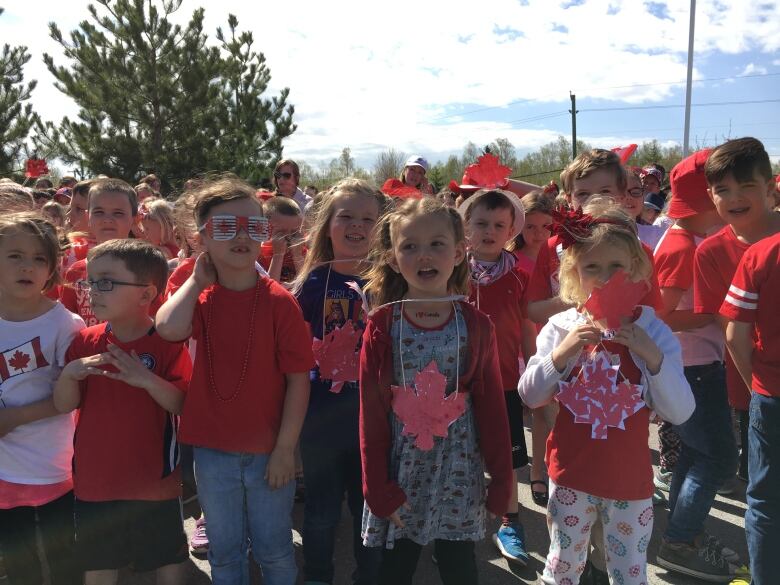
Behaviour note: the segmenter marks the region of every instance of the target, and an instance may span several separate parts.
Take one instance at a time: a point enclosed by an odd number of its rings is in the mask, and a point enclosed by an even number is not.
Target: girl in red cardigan
[[[503,514],[509,501],[512,475],[509,433],[494,330],[489,318],[462,300],[468,292],[469,267],[465,259],[464,229],[459,214],[432,198],[409,200],[379,222],[372,250],[373,265],[366,275],[366,289],[377,308],[369,318],[362,343],[360,382],[360,435],[365,507],[362,532],[365,546],[385,547],[378,583],[400,585],[411,583],[422,546],[434,540],[440,575],[445,585],[478,583],[474,545],[484,537],[486,513]],[[491,475],[490,485],[485,485],[483,465]]]

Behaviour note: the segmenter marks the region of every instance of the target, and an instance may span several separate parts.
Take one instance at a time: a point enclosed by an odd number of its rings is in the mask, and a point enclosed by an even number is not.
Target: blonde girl
[[[57,228],[63,228],[65,224],[65,210],[62,205],[55,201],[46,202],[41,209],[41,213],[43,217]]]
[[[139,213],[143,239],[160,249],[166,256],[168,260],[177,257],[180,248],[176,245],[174,208],[169,202],[158,198],[147,198],[140,206]]]
[[[550,478],[550,498],[547,515],[551,544],[541,581],[547,584],[577,583],[585,565],[591,528],[598,519],[603,525],[603,547],[607,552],[607,569],[612,581],[626,585],[646,583],[646,553],[652,530],[652,467],[647,447],[650,409],[677,425],[687,420],[694,408],[693,396],[683,374],[680,345],[667,325],[656,317],[652,308],[638,305],[632,314],[623,317],[619,329],[609,330],[599,315],[591,315],[582,307],[591,293],[622,271],[629,281],[649,283],[653,268],[636,235],[635,224],[627,214],[612,203],[595,202],[587,208],[594,216],[573,212],[559,215],[554,228],[566,247],[560,267],[561,299],[575,307],[551,317],[537,338],[537,353],[531,358],[519,384],[520,395],[530,408],[539,408],[554,399],[562,403],[547,445],[547,460]],[[604,418],[586,396],[606,388],[598,402],[605,412],[617,407],[620,419],[598,426]]]
[[[84,327],[84,321],[45,295],[59,280],[60,245],[55,227],[35,214],[21,213],[0,216],[0,348],[4,349],[0,374],[0,545],[10,585],[43,582],[43,564],[37,553],[36,523],[39,529],[53,585],[75,585],[82,582],[73,554],[73,503],[71,465],[74,424],[72,415],[59,415],[53,406],[52,393],[54,384],[64,364],[66,350],[76,333]]]
[[[474,544],[484,537],[486,514],[503,515],[510,498],[512,470],[509,433],[493,326],[488,317],[465,301],[469,291],[469,273],[463,224],[458,212],[433,198],[407,201],[386,216],[376,230],[366,288],[375,308],[364,333],[360,369],[360,440],[363,469],[363,490],[366,500],[362,531],[364,544],[384,551],[378,584],[411,584],[422,546],[434,541],[439,571],[445,585],[478,583]],[[492,475],[488,486],[484,485],[484,467]]]
[[[349,283],[364,284],[359,275],[369,251],[369,244],[377,222],[387,206],[387,198],[366,182],[355,178],[347,178],[336,184],[318,200],[314,222],[308,234],[308,252],[293,288],[317,347],[325,340],[344,335],[347,341],[345,349],[326,350],[318,358],[319,366],[312,369],[309,406],[300,439],[305,494],[303,535],[304,547],[304,582],[332,583],[334,574],[333,553],[336,531],[345,492],[352,517],[357,583],[375,583],[380,557],[379,551],[361,546],[360,527],[363,505],[358,428],[359,406],[356,353],[364,326],[365,310],[360,295]],[[333,371],[333,362],[341,365],[338,371],[352,370],[351,379]]]

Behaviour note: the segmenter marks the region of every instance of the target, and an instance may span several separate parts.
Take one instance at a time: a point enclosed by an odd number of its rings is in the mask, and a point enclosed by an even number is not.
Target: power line
[[[623,111],[638,110],[661,109],[683,108],[684,104],[676,104],[674,105],[637,106],[623,107],[597,108],[589,108],[580,110],[580,112],[600,112]],[[693,107],[705,107],[716,106],[735,105],[752,104],[775,103],[779,103],[780,99],[767,99],[765,100],[753,100],[739,101],[715,102],[692,104]]]

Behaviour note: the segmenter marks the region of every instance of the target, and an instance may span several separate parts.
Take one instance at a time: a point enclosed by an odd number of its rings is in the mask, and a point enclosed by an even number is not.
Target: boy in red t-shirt
[[[202,184],[192,192],[195,219],[203,252],[198,256],[191,276],[162,306],[156,316],[160,336],[170,340],[195,339],[198,344],[192,378],[181,417],[181,441],[193,445],[199,500],[208,521],[209,559],[215,583],[242,583],[248,581],[248,542],[267,582],[294,585],[297,573],[292,538],[291,512],[295,487],[295,449],[307,409],[309,393],[309,370],[314,366],[310,333],[295,298],[275,281],[258,273],[255,264],[264,237],[263,210],[253,188],[239,180],[226,178]]]
[[[284,197],[274,196],[263,203],[264,211],[270,225],[272,238],[270,242],[264,242],[261,246],[260,264],[268,271],[270,277],[278,282],[289,283],[293,281],[303,263],[304,256],[303,251],[304,241],[301,234],[302,214],[299,206],[291,199]]]
[[[117,179],[101,179],[91,182],[88,193],[88,228],[98,245],[110,240],[128,238],[132,227],[136,220],[138,204],[135,191],[129,184]],[[82,317],[88,327],[97,324],[99,320],[92,311],[88,291],[78,287],[78,283],[86,278],[87,273],[86,258],[74,262],[66,271],[60,289],[60,300],[66,308]]]
[[[458,211],[464,219],[469,243],[469,260],[472,289],[469,301],[490,317],[496,329],[496,338],[501,340],[499,347],[499,359],[509,421],[513,468],[518,472],[529,463],[523,428],[523,408],[516,388],[520,377],[519,359],[524,356],[530,358],[535,345],[536,330],[533,324],[523,316],[522,298],[528,281],[528,275],[520,266],[513,254],[505,250],[504,246],[522,230],[524,222],[524,209],[516,195],[506,191],[486,189],[478,192],[463,203]],[[525,566],[530,558],[526,550],[524,530],[518,516],[517,480],[512,482],[512,494],[500,527],[493,537],[494,542],[504,557]],[[546,496],[546,492],[535,492]]]
[[[777,581],[777,555],[780,550],[780,454],[780,322],[777,311],[777,300],[780,295],[780,234],[776,234],[753,245],[743,256],[720,312],[728,321],[726,328],[726,338],[729,350],[744,381],[753,391],[750,404],[751,419],[748,433],[749,451],[749,479],[747,491],[748,509],[745,516],[745,527],[749,552],[752,583],[756,585],[768,585]],[[753,333],[757,342],[752,343]]]
[[[698,247],[695,257],[694,286],[694,312],[717,316],[742,256],[752,244],[780,231],[780,214],[774,212],[772,169],[769,157],[761,142],[750,136],[729,141],[713,150],[705,165],[704,171],[709,185],[708,193],[726,226],[717,233],[709,237]],[[730,405],[737,411],[742,446],[738,476],[746,482],[748,478],[747,454],[750,392],[740,376],[728,352],[726,358],[726,377]]]
[[[148,308],[165,285],[168,264],[160,251],[139,240],[114,240],[92,248],[88,256],[88,279],[82,286],[91,288],[89,295],[92,310],[104,323],[84,329],[75,337],[66,354],[66,363],[54,391],[55,408],[64,413],[79,409],[74,445],[74,490],[75,498],[76,554],[86,572],[86,583],[116,583],[118,570],[130,566],[139,571],[156,570],[159,582],[184,583],[183,563],[188,555],[180,508],[181,486],[176,438],[177,418],[191,373],[191,361],[183,344],[165,342],[156,332]]]
[[[729,580],[739,559],[734,552],[712,542],[704,532],[704,524],[720,486],[733,476],[737,458],[736,443],[732,431],[725,379],[723,338],[713,316],[693,313],[694,255],[697,247],[712,230],[723,223],[708,195],[704,166],[711,151],[702,150],[681,161],[670,173],[672,196],[667,215],[677,221],[664,234],[656,249],[655,262],[664,306],[658,314],[675,332],[681,346],[685,377],[691,387],[697,407],[689,420],[674,428],[681,440],[681,448],[672,476],[669,502],[670,506],[669,520],[658,555],[658,563],[667,569],[709,580]]]

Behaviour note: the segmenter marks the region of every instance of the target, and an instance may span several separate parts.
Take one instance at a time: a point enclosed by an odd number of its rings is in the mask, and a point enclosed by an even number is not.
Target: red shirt
[[[717,314],[726,295],[741,258],[751,245],[740,241],[735,235],[731,226],[727,225],[717,233],[705,239],[696,250],[694,265],[694,313]],[[749,408],[750,393],[733,362],[730,353],[726,351],[726,379],[730,405],[736,409],[745,411]]]
[[[196,258],[194,257],[190,257],[181,260],[169,277],[163,299],[168,300],[186,281],[191,275],[194,269]]]
[[[269,453],[273,450],[281,423],[286,393],[286,374],[308,372],[314,365],[311,343],[311,334],[294,297],[279,284],[267,277],[258,277],[257,287],[242,291],[232,291],[217,284],[202,292],[194,311],[191,336],[198,343],[192,380],[183,408],[181,424],[181,439],[184,443],[230,452]],[[253,304],[255,313],[252,321]]]
[[[562,248],[559,248],[559,240],[557,235],[548,239],[547,246],[543,246],[539,251],[533,273],[529,282],[526,303],[545,300],[557,295],[560,287],[559,283],[558,272],[560,265],[559,253],[562,254]],[[650,279],[651,289],[644,298],[640,300],[639,304],[661,309],[663,306],[653,259],[653,251],[642,242],[642,247],[645,251],[653,267],[653,273]]]
[[[297,277],[297,270],[291,252],[287,251],[284,255],[282,265],[280,281],[284,283],[292,282]],[[261,246],[260,255],[258,260],[265,270],[270,270],[270,265],[273,258],[273,245],[269,242],[264,242]]]
[[[490,317],[495,329],[497,339],[501,340],[498,349],[502,384],[505,391],[516,392],[520,374],[519,359],[522,355],[521,346],[523,313],[523,294],[528,284],[529,276],[517,263],[513,269],[491,284],[482,286],[472,282],[472,290],[469,301],[479,309]]]
[[[100,375],[91,375],[79,383],[82,396],[74,439],[74,493],[78,499],[89,501],[126,500],[165,500],[179,497],[181,493],[176,438],[177,417],[163,409],[145,390]],[[171,343],[162,339],[152,328],[147,335],[128,343],[118,342],[107,324],[100,324],[83,330],[77,334],[66,354],[66,362],[105,352],[109,341],[128,352],[135,351],[148,368],[184,392],[191,374],[191,362],[185,347],[180,343]]]
[[[652,471],[648,442],[649,434],[649,409],[644,407],[633,415],[625,419],[625,430],[608,427],[608,439],[591,439],[591,424],[574,423],[574,416],[566,406],[561,405],[554,427],[547,441],[547,461],[549,476],[556,484],[582,491],[599,497],[621,500],[637,500],[650,498],[653,492]],[[617,343],[605,341],[604,346],[610,353],[620,357],[620,371],[631,383],[640,384],[640,373],[625,346]],[[578,370],[576,368],[568,380],[573,379]]]
[[[780,296],[780,234],[776,234],[752,245],[742,258],[726,297],[720,309],[720,314],[732,320],[755,324],[755,342],[752,358],[752,389],[761,395],[780,397],[780,318],[778,314],[777,300]]]

